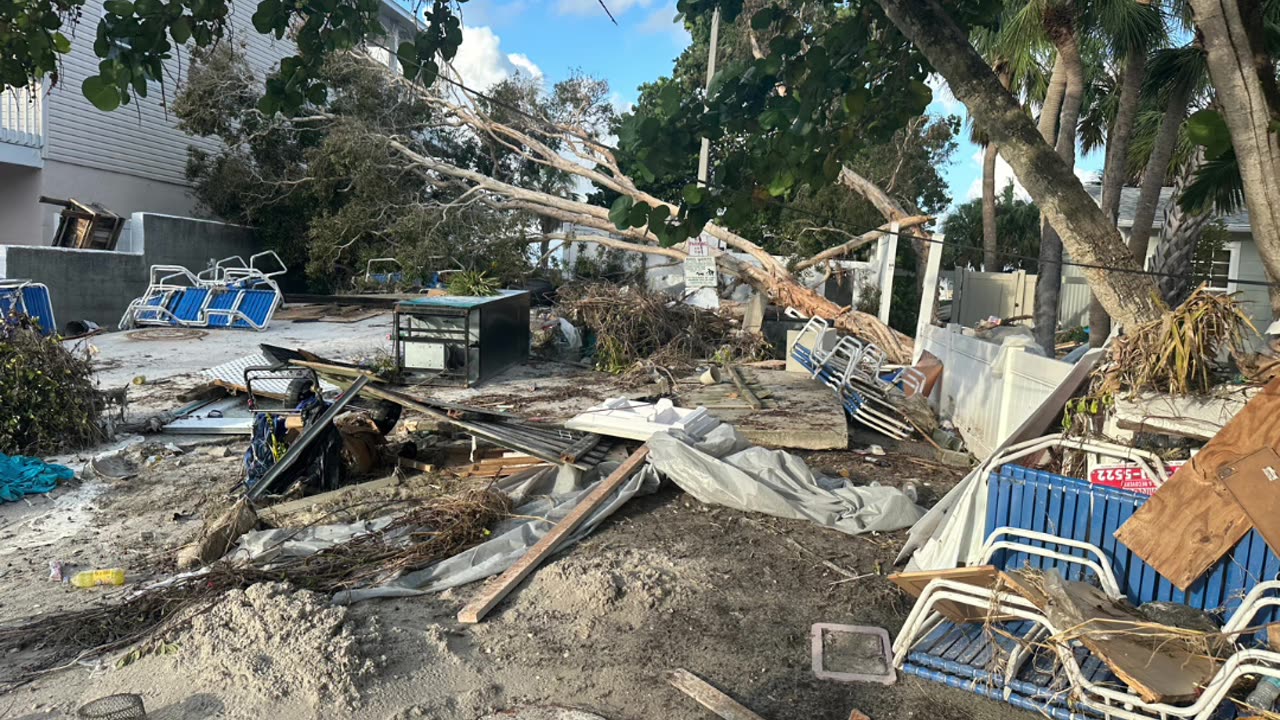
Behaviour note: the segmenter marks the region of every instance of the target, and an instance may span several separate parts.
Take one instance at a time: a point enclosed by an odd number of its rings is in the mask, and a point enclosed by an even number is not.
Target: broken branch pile
[[[86,354],[75,353],[65,348],[56,336],[44,336],[29,317],[16,315],[5,317],[0,314],[0,452],[8,454],[48,455],[88,445],[102,437],[98,421],[98,392],[94,385],[92,364]]]
[[[508,496],[489,488],[436,499],[398,518],[382,531],[368,534],[308,557],[287,559],[266,568],[225,560],[212,564],[205,573],[183,577],[172,583],[146,590],[117,605],[41,615],[18,624],[0,627],[0,652],[14,652],[28,647],[44,653],[26,668],[32,675],[60,664],[96,657],[156,638],[163,633],[179,629],[228,591],[264,582],[288,582],[296,587],[322,593],[331,593],[380,581],[452,556],[486,540],[492,525],[509,514],[511,506]],[[23,678],[0,678],[0,685],[21,683]]]
[[[759,334],[742,332],[720,314],[690,306],[639,286],[623,287],[603,283],[567,287],[560,290],[560,305],[572,321],[591,330],[596,338],[595,360],[597,369],[616,374],[632,370],[643,360],[668,369],[690,369],[699,362],[711,359],[735,361],[746,361],[760,359],[767,344]]]
[[[1094,395],[1112,395],[1123,391],[1131,393],[1152,392],[1182,395],[1207,393],[1229,371],[1223,364],[1228,356],[1239,361],[1247,351],[1247,333],[1257,333],[1237,299],[1230,295],[1212,292],[1202,285],[1181,305],[1157,320],[1136,327],[1114,341],[1106,364],[1100,372],[1100,382],[1095,384]]]

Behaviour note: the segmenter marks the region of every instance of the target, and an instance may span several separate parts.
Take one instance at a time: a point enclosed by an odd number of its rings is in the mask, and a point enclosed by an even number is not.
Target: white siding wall
[[[963,436],[969,449],[979,458],[987,457],[1036,410],[1071,371],[1072,365],[1026,352],[1022,347],[996,344],[967,335],[960,326],[952,324],[945,328],[926,326],[918,342],[942,361],[944,371],[930,398],[941,416],[952,420]]]
[[[217,148],[209,141],[190,137],[177,129],[173,114],[165,110],[165,99],[172,100],[187,72],[188,56],[184,49],[165,64],[165,87],[150,84],[146,100],[138,98],[110,113],[99,111],[83,95],[80,89],[85,78],[96,74],[99,60],[93,52],[94,33],[101,14],[102,0],[87,0],[82,21],[72,42],[72,51],[64,59],[61,86],[49,94],[47,109],[48,117],[47,158],[121,174],[185,185],[184,169],[189,145]],[[242,46],[252,66],[260,72],[293,51],[291,42],[257,34],[249,22],[251,4],[236,3],[226,40]],[[87,198],[92,200],[92,193],[81,192]]]
[[[208,140],[190,137],[177,129],[175,119],[165,108],[165,101],[173,98],[187,75],[189,58],[184,48],[165,64],[165,86],[150,85],[147,99],[134,98],[129,104],[109,113],[98,111],[83,95],[79,88],[85,78],[96,74],[99,60],[93,52],[93,40],[103,0],[87,0],[71,51],[64,60],[61,86],[48,96],[48,158],[70,163],[156,180],[185,184],[184,170],[188,146],[195,145],[215,149],[216,145]],[[294,52],[294,46],[287,38],[282,40],[256,32],[249,20],[253,3],[239,2],[234,6],[225,41],[234,43],[245,53],[250,64],[260,77],[277,66],[280,59]],[[383,21],[390,29],[394,22],[406,22],[384,11]]]

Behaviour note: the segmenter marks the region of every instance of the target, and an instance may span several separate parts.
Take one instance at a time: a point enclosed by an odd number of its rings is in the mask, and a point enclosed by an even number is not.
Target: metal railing
[[[4,143],[33,148],[43,148],[45,142],[43,118],[43,99],[40,87],[35,88],[11,89],[0,92],[0,143]]]

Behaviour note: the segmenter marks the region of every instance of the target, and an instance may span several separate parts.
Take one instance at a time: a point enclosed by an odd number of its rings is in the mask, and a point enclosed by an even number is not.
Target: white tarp
[[[786,518],[807,520],[850,534],[896,530],[913,525],[925,512],[897,488],[882,486],[856,486],[841,478],[831,478],[813,473],[799,457],[783,451],[751,446],[729,425],[722,425],[710,432],[704,442],[694,444],[674,433],[660,433],[650,438],[650,464],[659,473],[702,502]]]

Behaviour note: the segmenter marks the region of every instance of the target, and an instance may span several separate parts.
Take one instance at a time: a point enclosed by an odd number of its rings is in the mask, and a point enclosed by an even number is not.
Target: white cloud
[[[674,21],[678,11],[674,2],[668,2],[648,14],[638,27],[640,33],[655,35],[665,35],[682,48],[691,42],[691,38],[683,23]]]
[[[606,17],[604,9],[601,5],[601,0],[557,0],[557,11],[561,14],[586,16],[596,14]],[[652,0],[604,0],[604,4],[615,18],[621,16],[634,7],[647,7],[652,4]]]
[[[451,64],[463,83],[478,90],[483,90],[518,73],[531,77],[540,82],[544,73],[524,54],[501,52],[501,38],[488,27],[463,27],[463,42]]]
[[[926,83],[933,92],[933,99],[931,104],[939,106],[944,114],[959,114],[963,115],[966,111],[962,103],[958,101],[952,93],[944,78],[935,73],[927,76]]]
[[[1009,165],[1001,158],[997,156],[995,174],[997,195],[1012,181],[1014,187],[1014,197],[1024,200],[1031,200],[1029,196]],[[970,200],[982,197],[982,180],[981,169],[983,158],[983,150],[979,149],[972,157],[971,161],[976,164],[979,170],[978,177],[974,179],[967,191],[966,199]]]
[[[543,72],[527,55],[520,53],[512,53],[507,55],[508,61],[519,71],[533,78],[540,83],[544,76]]]

